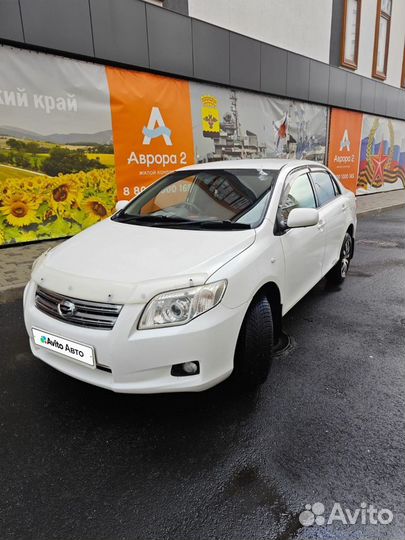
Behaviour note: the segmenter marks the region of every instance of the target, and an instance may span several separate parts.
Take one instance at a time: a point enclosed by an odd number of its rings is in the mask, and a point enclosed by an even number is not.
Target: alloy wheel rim
[[[341,275],[343,278],[346,277],[347,272],[349,267],[350,260],[351,246],[351,239],[349,236],[345,241],[343,246],[341,260]]]

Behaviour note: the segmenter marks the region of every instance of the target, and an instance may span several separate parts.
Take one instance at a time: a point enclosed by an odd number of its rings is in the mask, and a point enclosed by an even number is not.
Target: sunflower
[[[18,227],[23,227],[32,223],[37,223],[39,220],[37,214],[39,203],[39,201],[29,193],[19,192],[7,194],[2,198],[0,210],[10,225]]]
[[[49,206],[56,214],[64,214],[79,197],[80,193],[78,184],[66,175],[66,177],[62,176],[48,180],[46,187],[49,193]]]
[[[24,191],[38,192],[42,189],[43,179],[40,177],[27,177],[20,180],[14,181],[14,185],[15,189],[18,189]]]
[[[6,238],[4,233],[2,229],[0,229],[0,245],[2,245],[6,243]]]
[[[0,181],[0,204],[1,206],[1,202],[5,196],[9,195],[15,188],[14,187],[14,183],[12,179],[8,178],[9,179],[4,179]]]
[[[95,170],[91,171],[83,176],[82,181],[83,185],[85,189],[93,194],[96,192],[106,193],[106,192],[115,190],[115,169],[104,169],[102,170]]]
[[[89,226],[107,217],[111,214],[110,202],[108,198],[101,196],[91,196],[83,200],[81,204],[81,209],[86,213],[86,217],[83,223],[83,227]]]

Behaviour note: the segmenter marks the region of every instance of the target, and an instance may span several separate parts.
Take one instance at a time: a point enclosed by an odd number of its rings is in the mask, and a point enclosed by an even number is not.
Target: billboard
[[[110,214],[115,204],[116,190],[109,91],[104,67],[26,50],[21,50],[3,46],[0,53],[0,244],[70,236]]]
[[[405,122],[339,109],[331,109],[331,116],[329,142],[328,165],[346,187],[358,195],[362,195],[405,188]]]
[[[287,100],[258,95],[253,93],[192,82],[190,83],[194,141],[196,161],[201,163],[220,160],[262,158],[280,158],[311,159],[324,162],[327,136],[327,108],[291,100]]]
[[[130,199],[166,173],[179,167],[194,163],[194,151],[189,86],[188,82],[151,74],[106,67],[110,91],[117,177],[118,199]]]
[[[362,125],[363,115],[360,113],[338,109],[332,109],[330,117],[330,130],[328,160],[328,164],[331,169],[347,189],[356,192],[357,186],[359,166],[359,159],[360,139],[362,131]]]
[[[186,81],[147,73],[102,66],[51,55],[0,45],[0,245],[71,236],[112,214],[117,199],[130,199],[166,173],[185,165],[222,160],[250,158],[284,158],[305,159],[326,162],[327,130],[329,109],[323,106],[212,85]],[[360,194],[403,188],[405,183],[405,123],[338,109],[331,109],[328,164],[349,189]]]
[[[368,115],[364,115],[361,141],[360,158],[360,167],[357,188],[358,195],[405,188],[405,123],[400,121]]]
[[[325,161],[327,121],[328,108],[289,100],[278,99],[247,92],[191,82],[146,73],[107,67],[36,52],[0,46],[0,244],[6,244],[70,236],[112,214],[117,199],[130,199],[167,172],[191,163],[244,158],[279,157],[304,158]]]

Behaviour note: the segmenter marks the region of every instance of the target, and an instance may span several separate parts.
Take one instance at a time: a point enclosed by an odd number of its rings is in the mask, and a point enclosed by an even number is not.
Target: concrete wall
[[[274,45],[324,62],[329,62],[329,53],[332,7],[332,0],[213,0],[189,0],[189,15],[191,16]]]

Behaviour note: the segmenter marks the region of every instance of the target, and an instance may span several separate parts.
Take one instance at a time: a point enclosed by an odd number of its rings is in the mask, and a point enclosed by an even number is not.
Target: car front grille
[[[121,305],[88,301],[62,295],[37,286],[35,298],[35,304],[37,308],[44,313],[56,319],[61,320],[66,323],[89,328],[111,330],[114,326],[123,305]]]

